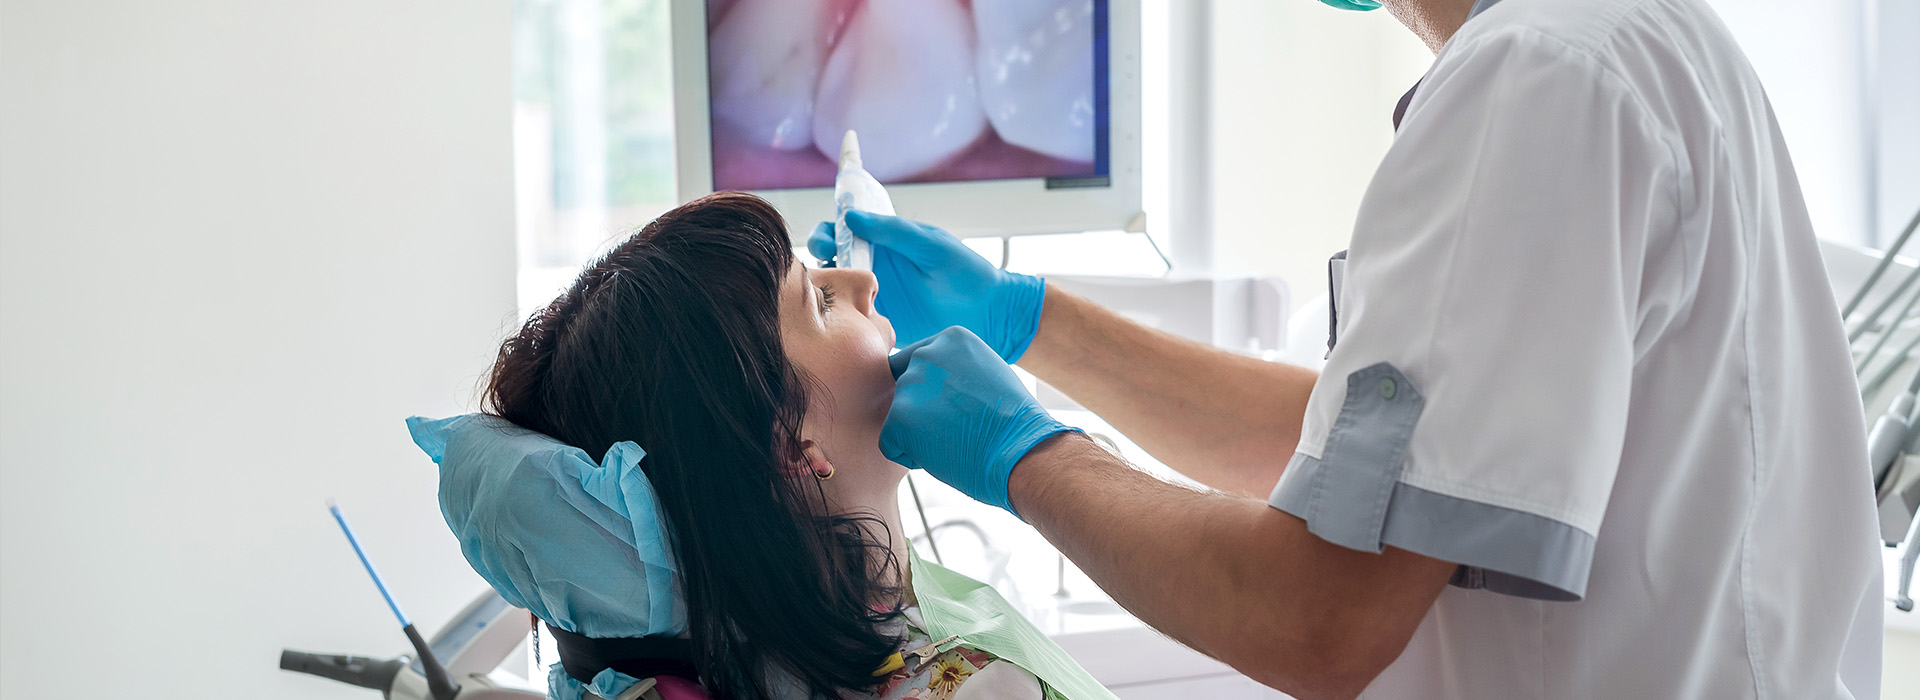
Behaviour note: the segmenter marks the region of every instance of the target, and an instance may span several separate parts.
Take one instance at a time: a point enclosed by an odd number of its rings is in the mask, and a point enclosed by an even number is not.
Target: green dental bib
[[[929,637],[938,640],[953,634],[963,644],[1010,662],[1031,673],[1045,685],[1047,700],[1118,700],[1116,696],[1095,680],[1076,662],[991,587],[921,558],[912,551],[911,562],[912,587]]]

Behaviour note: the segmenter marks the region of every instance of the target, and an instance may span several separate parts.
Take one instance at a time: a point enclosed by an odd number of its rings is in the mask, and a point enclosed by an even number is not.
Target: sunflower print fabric
[[[877,700],[1040,700],[1045,696],[1042,684],[1028,672],[985,652],[963,646],[957,646],[934,657],[932,661],[917,670],[911,665],[895,671],[882,681],[873,696]],[[910,624],[906,649],[922,646],[931,641],[921,628],[916,609],[909,608],[907,616]],[[981,673],[991,667],[991,672]]]

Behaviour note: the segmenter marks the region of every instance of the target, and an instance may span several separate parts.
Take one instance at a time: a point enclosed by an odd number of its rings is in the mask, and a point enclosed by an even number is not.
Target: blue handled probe
[[[402,626],[403,631],[418,654],[432,697],[436,700],[453,700],[461,688],[450,680],[446,670],[434,656],[428,643],[405,615],[391,594],[335,502],[329,499],[328,508],[390,609]]]

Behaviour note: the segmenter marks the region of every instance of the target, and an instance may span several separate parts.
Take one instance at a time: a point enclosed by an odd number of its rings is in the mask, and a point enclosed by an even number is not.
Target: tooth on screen
[[[1093,0],[973,0],[972,9],[978,34],[979,54],[977,64],[980,95],[986,114],[998,135],[1008,143],[1061,159],[1085,162],[1094,161]]]
[[[816,96],[812,136],[817,149],[830,158],[836,157],[847,129],[858,131],[865,168],[881,182],[913,177],[947,161],[971,146],[987,127],[975,86],[972,19],[956,0],[889,0],[868,3],[852,18],[827,61]]]
[[[749,145],[787,150],[807,148],[813,143],[814,96],[826,55],[831,26],[831,12],[827,0],[735,0],[711,34],[709,52],[714,116],[737,129]]]

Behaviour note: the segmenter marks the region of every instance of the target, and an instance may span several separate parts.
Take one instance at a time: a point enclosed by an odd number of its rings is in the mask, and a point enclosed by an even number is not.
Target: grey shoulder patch
[[[1391,364],[1381,362],[1348,375],[1348,393],[1319,459],[1296,453],[1268,504],[1305,520],[1310,532],[1334,544],[1361,551],[1380,552],[1388,545],[1462,565],[1450,582],[1454,585],[1540,600],[1571,601],[1583,598],[1595,544],[1595,536],[1551,518],[1417,488],[1400,482],[1406,448],[1425,402],[1417,388]]]
[[[1308,478],[1312,496],[1305,504],[1305,512],[1299,515],[1308,521],[1310,531],[1330,542],[1353,549],[1375,552],[1382,551],[1381,536],[1387,508],[1402,468],[1405,450],[1425,404],[1423,395],[1396,367],[1383,361],[1349,374],[1346,398],[1329,433],[1321,461],[1328,465]]]

